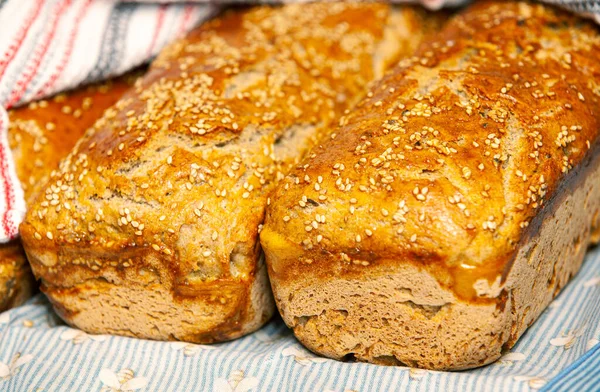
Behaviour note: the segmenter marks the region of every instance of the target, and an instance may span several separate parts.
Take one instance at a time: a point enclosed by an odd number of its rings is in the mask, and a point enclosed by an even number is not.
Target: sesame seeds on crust
[[[248,245],[256,242],[268,195],[300,157],[358,97],[378,71],[374,62],[391,14],[390,6],[378,4],[339,4],[252,8],[248,11],[229,13],[204,25],[185,38],[167,47],[157,58],[144,78],[94,125],[52,176],[51,181],[28,214],[22,229],[28,246],[55,254],[68,249],[87,249],[102,257],[79,258],[77,262],[94,270],[135,266],[137,261],[157,258],[176,276],[210,281],[223,277],[246,279],[253,274],[258,247]],[[56,277],[72,265],[66,256],[59,264],[44,266],[45,278]],[[311,205],[327,199],[327,192],[317,190],[319,196],[304,202]],[[239,248],[244,249],[243,263],[234,263],[235,255]],[[44,235],[40,241],[34,233],[52,232],[51,240]],[[319,223],[304,225],[317,232]],[[319,181],[311,186],[319,190]]]
[[[288,176],[274,197],[268,213],[263,238],[280,231],[279,226],[284,224],[290,246],[296,246],[323,271],[350,269],[353,260],[368,260],[370,264],[412,262],[431,267],[442,282],[452,282],[458,275],[456,265],[468,265],[470,276],[460,275],[466,286],[472,285],[469,276],[493,280],[501,272],[532,221],[588,155],[592,154],[600,124],[600,91],[597,87],[600,40],[596,27],[550,7],[519,2],[493,2],[477,5],[453,19],[439,35],[422,46],[414,57],[401,62],[397,69],[378,82],[356,108],[345,114],[334,139],[325,141]],[[323,215],[328,223],[308,232],[298,229],[316,214]],[[297,207],[303,198],[316,200],[324,192],[328,197],[317,206]],[[318,190],[297,178],[323,176]],[[345,255],[347,263],[338,264],[337,259],[322,254]],[[370,237],[362,234],[367,227],[373,233]],[[284,223],[279,217],[284,215],[291,218]],[[294,265],[290,256],[288,269]]]

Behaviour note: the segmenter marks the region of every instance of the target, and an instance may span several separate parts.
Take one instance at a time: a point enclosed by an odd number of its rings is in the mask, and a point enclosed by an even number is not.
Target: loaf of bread
[[[511,347],[580,268],[587,246],[599,239],[600,177],[598,134],[600,127],[600,35],[596,26],[545,5],[512,2],[479,2],[450,21],[440,33],[420,46],[414,59],[402,61],[396,69],[376,83],[364,100],[342,120],[340,127],[292,171],[273,194],[261,237],[276,302],[285,322],[307,348],[328,357],[436,369],[466,369],[490,363]]]
[[[48,179],[52,170],[57,169],[59,160],[65,157],[85,131],[89,127],[100,117],[104,110],[114,104],[133,83],[139,72],[134,72],[113,81],[81,88],[68,93],[57,95],[47,100],[38,101],[9,111],[8,141],[13,155],[17,175],[23,187],[26,203],[30,202]],[[18,306],[31,296],[36,286],[19,239],[0,245],[0,312],[14,306]]]
[[[381,76],[386,67],[413,50],[429,26],[421,13],[409,8],[395,9],[383,4],[348,4],[338,3],[263,7],[233,11],[206,24],[164,49],[140,84],[101,118],[67,157],[30,210],[20,231],[35,274],[42,279],[42,288],[63,320],[88,332],[117,334],[155,339],[212,342],[233,339],[259,328],[272,316],[274,305],[257,237],[271,190],[324,130],[328,130],[348,106],[359,101],[369,81]]]

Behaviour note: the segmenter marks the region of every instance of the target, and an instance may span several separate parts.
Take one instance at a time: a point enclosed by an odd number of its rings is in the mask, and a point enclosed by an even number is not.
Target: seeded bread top
[[[141,72],[137,71],[120,78],[99,84],[91,85],[68,92],[59,94],[49,99],[36,101],[24,106],[8,111],[9,118],[8,139],[13,156],[18,177],[22,185],[28,203],[48,180],[51,172],[58,167],[60,160],[66,156],[84,133],[102,114],[104,110],[116,103],[126,90],[132,86]]]
[[[69,286],[87,277],[102,276],[102,270],[122,271],[129,268],[166,268],[178,290],[225,279],[244,280],[253,275],[259,251],[258,234],[269,192],[301,156],[350,104],[356,103],[367,83],[383,73],[386,66],[414,49],[425,29],[420,14],[407,8],[394,12],[389,5],[336,3],[253,8],[247,11],[235,11],[208,23],[163,50],[141,82],[98,121],[63,162],[29,212],[20,231],[36,273],[52,284]]]
[[[520,2],[480,2],[448,23],[441,33],[421,46],[414,58],[402,61],[398,67],[374,86],[363,101],[342,120],[339,128],[287,176],[272,198],[261,240],[266,252],[274,254],[270,269],[280,279],[296,279],[300,276],[364,276],[373,265],[411,262],[423,267],[464,300],[487,296],[490,287],[506,276],[519,243],[537,230],[542,212],[552,211],[552,197],[567,190],[596,149],[600,120],[600,34],[594,25],[550,7]]]

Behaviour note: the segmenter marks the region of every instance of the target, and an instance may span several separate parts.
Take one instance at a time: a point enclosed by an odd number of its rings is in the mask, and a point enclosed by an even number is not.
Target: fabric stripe
[[[101,53],[96,64],[85,79],[85,83],[90,83],[94,81],[100,80],[108,76],[111,71],[111,62],[117,61],[122,58],[124,43],[123,37],[127,29],[127,25],[136,7],[134,4],[119,4],[113,10],[110,16],[109,23],[104,35],[102,43]]]
[[[35,95],[37,99],[47,95],[48,93],[62,74],[67,64],[71,58],[73,51],[75,39],[79,30],[79,28],[84,16],[89,9],[89,8],[93,0],[87,0],[80,9],[76,17],[74,26],[69,35],[68,41],[66,45],[66,49],[60,62],[54,73],[44,85],[38,91]]]
[[[182,20],[177,32],[177,36],[179,37],[183,36],[185,32],[188,28],[189,24],[192,19],[192,17],[193,7],[190,5],[186,5],[184,9],[183,16]]]
[[[24,22],[22,26],[17,33],[14,43],[9,46],[3,57],[0,61],[0,79],[2,79],[7,68],[10,63],[14,58],[16,54],[20,48],[31,27],[40,14],[40,12],[46,0],[41,0],[33,3],[34,7],[31,13]]]
[[[53,11],[50,24],[51,26],[50,30],[44,38],[40,47],[35,49],[33,52],[33,64],[29,67],[27,69],[23,75],[24,79],[17,82],[17,88],[14,89],[8,100],[7,107],[9,108],[19,101],[31,81],[35,76],[38,70],[39,65],[46,54],[49,47],[56,32],[58,24],[66,9],[70,4],[72,0],[63,0],[57,8]]]
[[[582,391],[593,390],[585,388],[591,381],[595,384],[596,390],[600,390],[600,378],[598,378],[600,374],[600,344],[598,344],[590,350],[576,361],[565,369],[542,389],[544,392],[557,391],[573,391],[577,390]]]
[[[4,203],[4,209],[0,211],[2,214],[2,226],[3,232],[0,241],[5,238],[9,240],[14,238],[17,234],[17,225],[23,217],[25,209],[22,189],[17,177],[8,144],[7,136],[8,128],[8,118],[4,109],[0,108],[0,181],[2,184],[2,195]]]
[[[152,35],[152,39],[150,42],[147,52],[147,56],[150,57],[152,54],[154,49],[164,21],[165,15],[165,7],[161,6],[159,11],[156,16],[156,22],[153,34]]]

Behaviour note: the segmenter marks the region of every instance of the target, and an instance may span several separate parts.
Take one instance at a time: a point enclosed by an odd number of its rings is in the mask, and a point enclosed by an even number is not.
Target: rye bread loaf
[[[58,167],[59,160],[64,158],[83,134],[102,114],[104,110],[114,104],[133,83],[140,73],[136,72],[112,81],[80,88],[73,91],[57,95],[49,99],[33,102],[25,106],[9,110],[8,142],[13,156],[16,172],[24,192],[26,203],[30,202],[49,178],[51,172]],[[35,291],[36,285],[19,238],[6,244],[0,244],[0,311],[19,305],[29,298]]]
[[[338,117],[362,96],[368,82],[382,75],[385,68],[402,56],[413,51],[428,26],[421,13],[409,8],[395,9],[387,5],[331,3],[264,7],[232,11],[206,24],[164,49],[138,86],[106,113],[76,146],[29,211],[20,231],[35,274],[42,279],[42,288],[63,320],[88,332],[116,334],[163,340],[181,340],[202,343],[233,339],[260,328],[272,315],[274,306],[257,236],[272,187]]]
[[[589,244],[599,240],[600,178],[598,135],[600,127],[600,35],[596,26],[546,5],[511,2],[479,2],[456,17],[435,37],[421,45],[414,59],[407,60],[375,84],[366,98],[341,121],[341,126],[290,173],[272,196],[261,238],[276,302],[285,322],[305,346],[317,353],[336,359],[350,358],[380,364],[401,364],[432,369],[468,369],[490,363],[511,347],[578,270]]]

